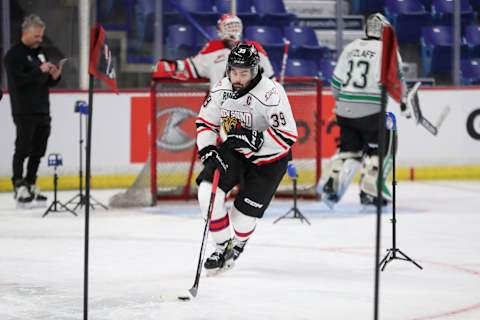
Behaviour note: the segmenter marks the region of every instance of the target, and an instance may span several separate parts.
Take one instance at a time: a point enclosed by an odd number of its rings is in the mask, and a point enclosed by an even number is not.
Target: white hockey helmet
[[[238,16],[231,14],[225,14],[220,17],[217,23],[217,28],[218,36],[223,40],[228,40],[239,41],[241,40],[243,27],[242,22]]]
[[[367,17],[367,19],[365,27],[365,31],[367,38],[371,38],[380,39],[382,38],[383,30],[384,26],[389,24],[388,20],[382,14],[378,13],[374,13]]]

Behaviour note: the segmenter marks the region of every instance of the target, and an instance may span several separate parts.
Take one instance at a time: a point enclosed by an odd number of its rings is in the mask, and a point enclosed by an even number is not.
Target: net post
[[[157,204],[157,175],[156,170],[157,162],[156,139],[157,135],[156,114],[156,80],[152,79],[150,83],[150,110],[151,114],[150,133],[150,189],[152,202],[151,205],[154,206]]]
[[[316,160],[316,180],[315,187],[318,182],[321,176],[321,172],[322,168],[321,169],[322,157],[322,129],[323,125],[322,120],[322,91],[323,89],[322,82],[319,78],[315,78],[316,84],[316,90],[317,92],[316,97],[317,101],[316,106],[317,104],[316,117],[316,133],[317,137],[316,142],[316,151],[317,155]]]

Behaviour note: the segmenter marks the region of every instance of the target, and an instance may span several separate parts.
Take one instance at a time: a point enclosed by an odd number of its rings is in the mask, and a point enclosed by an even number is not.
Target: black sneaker
[[[222,243],[217,245],[216,249],[209,258],[206,259],[204,266],[207,270],[221,269],[225,267],[228,267],[234,256],[232,238]]]
[[[233,247],[233,259],[234,261],[237,260],[243,251],[248,240],[243,241],[235,240],[235,243]]]

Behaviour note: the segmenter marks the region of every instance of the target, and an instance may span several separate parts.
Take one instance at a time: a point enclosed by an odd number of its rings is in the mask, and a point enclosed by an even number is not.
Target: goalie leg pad
[[[377,155],[371,156],[366,156],[363,161],[362,166],[360,184],[360,191],[375,198],[377,197],[377,189],[378,167],[379,159]],[[391,199],[391,193],[386,185],[386,181],[388,176],[393,168],[392,164],[393,164],[391,155],[387,155],[384,160],[384,169],[382,181],[382,194],[385,199]]]
[[[230,219],[225,204],[225,192],[218,188],[217,189],[209,227],[213,240],[217,243],[223,243],[231,238]],[[211,182],[204,181],[199,185],[198,194],[198,199],[201,211],[205,219],[207,218],[211,192]]]
[[[341,199],[352,180],[355,174],[360,167],[360,160],[362,156],[362,151],[357,152],[341,152],[336,154],[327,165],[326,170],[326,174],[321,178],[317,188],[317,192],[320,193],[326,194],[332,201],[337,202]]]

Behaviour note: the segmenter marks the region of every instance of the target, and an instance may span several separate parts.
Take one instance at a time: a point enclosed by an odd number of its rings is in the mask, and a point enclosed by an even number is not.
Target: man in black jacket
[[[10,48],[5,57],[5,63],[13,118],[16,128],[15,150],[13,158],[13,171],[12,182],[14,187],[17,204],[21,207],[31,207],[35,202],[45,204],[47,199],[44,195],[40,194],[36,184],[37,173],[40,162],[46,151],[48,138],[50,134],[51,125],[49,94],[49,87],[55,86],[60,80],[61,69],[49,62],[46,54],[40,45],[42,43],[45,27],[44,22],[36,15],[27,16],[22,25],[22,32],[21,41]],[[28,158],[26,177],[23,174],[24,162]]]

